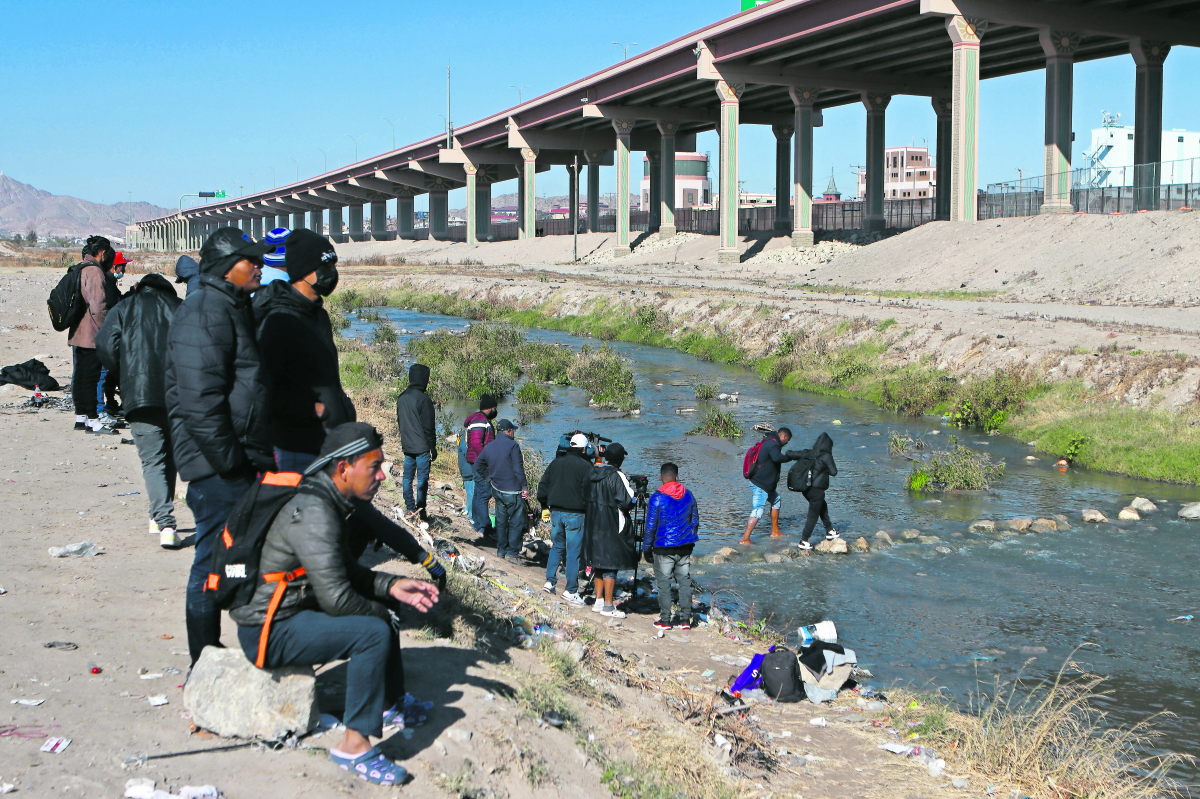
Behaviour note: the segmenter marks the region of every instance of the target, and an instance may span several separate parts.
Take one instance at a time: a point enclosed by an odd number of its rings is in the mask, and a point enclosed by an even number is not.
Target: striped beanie
[[[285,248],[284,243],[291,231],[287,228],[280,227],[271,230],[265,237],[265,243],[272,245],[275,249],[264,256],[264,265],[283,270],[285,267]]]

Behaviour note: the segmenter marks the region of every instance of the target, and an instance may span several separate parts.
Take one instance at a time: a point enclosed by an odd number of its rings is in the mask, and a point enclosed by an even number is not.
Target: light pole
[[[402,117],[395,122],[393,122],[387,118],[381,118],[390,125],[392,129],[393,149],[394,151],[396,149],[395,134],[395,126],[405,119]]]
[[[529,86],[527,85],[520,87],[510,84],[510,88],[514,88],[518,93],[518,105],[522,104],[522,92],[524,88],[529,88]]]
[[[628,49],[639,45],[635,42],[627,44],[628,45],[615,41],[611,43],[621,48],[623,52],[623,60],[627,60]]]
[[[328,173],[327,160],[327,154],[332,148],[323,149],[319,148],[317,149],[322,152],[324,161],[324,172]]]
[[[366,134],[363,134],[356,138],[349,134],[345,134],[355,143],[355,163],[359,162],[358,161],[358,141]]]
[[[298,171],[298,161],[295,157],[291,158],[295,165],[295,170],[296,182],[300,181],[299,180]]]

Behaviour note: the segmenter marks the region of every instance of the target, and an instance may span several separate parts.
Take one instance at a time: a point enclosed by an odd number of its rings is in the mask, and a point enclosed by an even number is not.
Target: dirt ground
[[[0,471],[0,536],[5,548],[0,567],[0,682],[10,703],[0,724],[0,784],[13,783],[19,796],[118,797],[131,777],[149,777],[165,790],[213,783],[229,798],[373,795],[387,790],[361,783],[333,766],[323,752],[340,734],[332,732],[279,752],[253,749],[193,754],[128,765],[125,760],[142,756],[202,750],[227,743],[203,733],[190,734],[180,686],[187,664],[183,593],[192,550],[164,551],[147,531],[147,509],[136,450],[131,444],[72,431],[73,416],[60,410],[23,408],[31,392],[11,385],[0,387],[0,443],[8,467]],[[574,737],[588,729],[613,759],[631,759],[642,735],[680,735],[701,759],[712,749],[700,732],[672,716],[660,693],[629,686],[615,665],[635,663],[645,682],[668,674],[710,694],[733,667],[713,662],[712,655],[749,657],[756,649],[706,628],[655,638],[651,614],[633,614],[620,625],[595,624],[595,616],[583,609],[574,613],[579,629],[593,628],[598,641],[583,662],[599,692],[614,700],[578,699],[582,719],[576,733],[540,725],[512,697],[519,687],[542,680],[546,669],[536,654],[507,644],[475,650],[406,633],[403,639],[410,692],[437,703],[429,721],[409,738],[397,733],[384,744],[415,776],[402,795],[416,797],[462,795],[498,797],[609,796],[600,768]],[[918,765],[875,748],[887,736],[851,707],[817,709],[806,704],[754,708],[757,724],[789,752],[774,773],[747,773],[736,786],[744,796],[860,797],[960,795],[947,779],[933,780]],[[70,379],[70,355],[64,335],[51,331],[43,308],[55,271],[0,269],[0,358],[6,365],[38,356],[64,386]],[[503,565],[487,573],[519,597],[537,593],[543,578],[539,567]],[[90,558],[51,558],[46,549],[85,540],[99,544],[104,553]],[[495,558],[464,540],[462,521],[448,521],[443,533],[466,553]],[[71,738],[70,746],[57,755],[38,751],[46,735]],[[193,533],[191,517],[182,501],[176,501],[181,533]],[[398,561],[385,561],[379,568],[413,574],[420,571]],[[788,765],[796,753],[824,758],[799,767]],[[223,643],[236,647],[234,626],[226,620]],[[829,717],[833,724],[820,729],[807,723],[817,714]],[[151,707],[146,697],[165,693],[169,704]],[[73,651],[45,647],[51,641],[77,644]],[[45,700],[35,707],[13,703],[19,700]],[[444,788],[460,773],[459,789]],[[164,676],[141,680],[141,671]],[[89,674],[89,662],[103,669]]]

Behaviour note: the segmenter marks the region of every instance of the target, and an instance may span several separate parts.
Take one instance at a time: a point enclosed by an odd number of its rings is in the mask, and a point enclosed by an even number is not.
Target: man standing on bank
[[[569,440],[569,447],[548,466],[537,489],[537,499],[542,508],[548,510],[551,524],[552,548],[548,558],[544,591],[554,595],[559,565],[564,563],[566,574],[566,590],[562,598],[573,604],[582,606],[583,600],[578,593],[578,577],[583,539],[587,497],[593,465],[586,455],[588,440],[584,434],[578,432]]]
[[[692,616],[692,588],[690,574],[690,557],[698,538],[699,518],[697,504],[691,492],[678,481],[678,465],[668,462],[660,467],[661,486],[649,499],[645,526],[643,556],[647,563],[653,563],[661,617],[654,625],[658,630],[672,629],[671,608],[671,579],[677,582],[680,613],[678,627],[685,630],[690,629]]]
[[[430,466],[437,458],[436,414],[434,405],[427,392],[430,375],[430,367],[417,363],[409,368],[409,387],[397,398],[397,419],[404,459],[403,472],[403,494],[407,518],[410,523],[428,522],[426,510]],[[414,495],[414,478],[416,482],[416,490]]]

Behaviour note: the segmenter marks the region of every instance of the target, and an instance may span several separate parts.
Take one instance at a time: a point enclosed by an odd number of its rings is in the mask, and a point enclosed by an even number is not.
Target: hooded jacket
[[[829,435],[823,432],[818,437],[812,448],[812,456],[814,460],[811,488],[826,490],[829,486],[829,478],[838,474],[837,467],[832,455],[833,442]]]
[[[176,283],[186,283],[186,294],[190,295],[199,290],[200,286],[199,275],[200,275],[199,266],[195,260],[189,256],[183,255],[178,258],[175,267]]]
[[[282,450],[318,454],[325,437],[325,431],[344,423],[356,421],[355,408],[341,386],[337,351],[328,314],[320,297],[311,301],[286,281],[275,281],[256,293],[253,304],[260,355],[271,385],[273,401],[269,434],[271,443]],[[317,416],[314,405],[324,403],[328,416],[324,423]]]
[[[377,600],[387,600],[391,587],[400,577],[364,568],[349,552],[347,523],[355,506],[339,493],[327,473],[319,472],[302,480],[295,496],[283,505],[268,531],[262,547],[259,566],[260,573],[287,572],[303,566],[307,574],[289,583],[273,618],[275,622],[288,618],[303,610],[317,610],[331,616],[370,616],[389,621],[387,608]],[[262,626],[276,584],[262,582],[248,604],[230,611],[231,618],[240,626]]]
[[[436,458],[437,450],[437,439],[435,425],[435,411],[433,403],[426,393],[431,370],[423,364],[413,364],[409,370],[409,386],[397,399],[397,419],[401,441],[402,451],[407,455],[419,455],[428,452],[432,458]]]
[[[629,514],[635,505],[633,492],[619,469],[609,463],[591,468],[584,527],[584,560],[587,565],[600,570],[620,570],[633,568],[637,563],[636,537]]]
[[[773,432],[768,434],[763,440],[754,474],[750,479],[751,483],[770,493],[777,489],[781,471],[781,464],[795,459],[796,453],[782,453],[782,446],[778,434]]]
[[[159,274],[149,274],[142,277],[130,290],[125,299],[108,313],[96,339],[97,356],[106,368],[121,375],[121,397],[127,414],[141,410],[162,410],[166,408],[165,379],[170,328],[173,317],[182,303],[171,283]]]
[[[699,518],[697,504],[692,493],[676,480],[662,485],[649,499],[644,534],[644,547],[660,551],[686,547],[689,552],[698,539]]]
[[[200,276],[202,290],[189,294],[176,311],[170,328],[165,379],[165,393],[176,463],[181,478],[190,482],[216,475],[239,479],[252,471],[267,471],[274,463],[268,432],[271,405],[269,381],[261,364],[249,298],[223,278],[207,274]]]
[[[549,510],[573,513],[582,513],[586,511],[587,497],[593,465],[579,449],[567,449],[563,454],[555,458],[546,469],[538,486],[537,499],[541,507]]]

